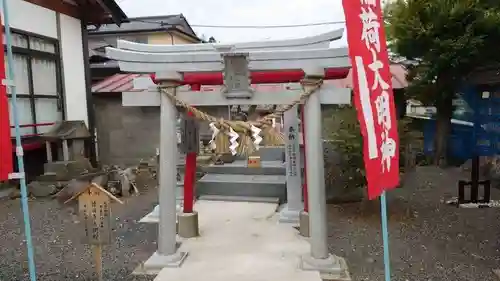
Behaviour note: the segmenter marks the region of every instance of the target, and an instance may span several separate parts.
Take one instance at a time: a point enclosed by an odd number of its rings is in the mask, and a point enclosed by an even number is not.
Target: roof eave
[[[102,20],[103,21],[97,22],[92,22],[89,24],[100,24],[113,23],[118,25],[119,27],[123,22],[128,22],[128,18],[127,16],[119,6],[116,2],[115,0],[96,0],[96,2],[100,5],[103,10],[109,13],[109,17]]]
[[[167,31],[172,31],[180,33],[192,39],[198,43],[200,43],[204,41],[202,40],[196,36],[194,36],[191,34],[180,29],[173,27],[172,28],[168,28]]]
[[[188,37],[196,42],[202,42],[202,40],[196,36],[195,36],[176,27],[163,27],[159,28],[140,29],[136,30],[123,30],[105,31],[93,30],[89,30],[89,36],[96,35],[105,35],[126,34],[146,33],[159,32],[177,32],[184,35]]]
[[[105,35],[124,34],[129,34],[142,33],[159,32],[164,31],[167,29],[162,27],[162,28],[139,29],[137,30],[123,30],[105,31],[93,30],[89,30],[89,34],[90,36],[95,35]]]

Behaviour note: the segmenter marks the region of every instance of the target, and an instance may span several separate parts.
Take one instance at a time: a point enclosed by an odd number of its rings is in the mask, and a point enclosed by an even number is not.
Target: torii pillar
[[[176,227],[177,211],[176,202],[177,172],[177,162],[178,148],[176,134],[177,136],[177,110],[175,105],[169,97],[164,94],[159,96],[160,100],[160,139],[159,150],[161,163],[159,166],[159,204],[162,208],[159,208],[158,241],[158,246],[157,250],[144,264],[144,268],[148,271],[159,271],[163,268],[168,267],[177,267],[181,266],[188,253],[178,251],[177,246],[177,237]],[[182,80],[182,74],[175,72],[167,72],[157,76],[163,86],[167,86],[167,91],[174,95],[176,94],[177,88]]]

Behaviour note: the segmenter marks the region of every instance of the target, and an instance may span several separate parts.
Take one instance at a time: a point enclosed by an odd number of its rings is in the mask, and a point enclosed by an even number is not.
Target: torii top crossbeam
[[[214,72],[223,72],[228,64],[228,57],[235,56],[244,57],[247,71],[256,74],[260,71],[294,70],[299,72],[287,74],[296,77],[303,69],[316,68],[324,68],[327,74],[325,78],[334,79],[345,77],[346,71],[350,66],[347,48],[329,48],[330,42],[341,38],[343,33],[342,29],[314,36],[297,39],[224,44],[215,43],[209,44],[161,45],[142,44],[119,40],[117,48],[106,48],[107,56],[112,59],[117,60],[122,71],[140,73],[149,73],[173,71],[183,73],[205,73],[204,79],[196,79],[192,76],[189,83],[198,82],[207,82],[214,85],[216,81],[220,81]],[[280,78],[280,74],[276,74],[276,79]],[[210,71],[214,74],[206,74]],[[253,75],[247,73],[249,77]]]

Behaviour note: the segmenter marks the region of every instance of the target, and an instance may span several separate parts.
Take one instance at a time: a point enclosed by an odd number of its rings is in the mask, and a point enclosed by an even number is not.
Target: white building
[[[114,0],[7,0],[9,5],[9,18],[12,35],[14,61],[15,81],[18,97],[18,103],[20,114],[21,133],[23,137],[23,145],[26,151],[37,149],[42,145],[36,141],[36,136],[51,129],[54,123],[61,120],[81,120],[85,121],[92,133],[93,127],[93,115],[90,100],[92,96],[90,92],[91,87],[88,60],[87,25],[110,23],[120,24],[128,19]],[[13,119],[11,110],[11,125]]]

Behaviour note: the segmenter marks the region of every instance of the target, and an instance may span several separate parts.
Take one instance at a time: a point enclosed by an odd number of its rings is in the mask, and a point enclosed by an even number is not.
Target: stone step
[[[232,196],[212,195],[203,195],[198,198],[198,200],[211,201],[215,201],[236,202],[246,202],[267,203],[273,203],[278,204],[280,203],[280,199],[276,197],[260,197],[238,196]]]
[[[208,195],[227,196],[250,197],[255,197],[278,198],[282,203],[286,198],[286,175],[255,175],[233,174],[207,174],[198,181],[196,189],[196,196],[203,196]]]
[[[284,146],[278,146],[276,147],[262,147],[258,150],[260,151],[255,152],[255,155],[259,155],[261,157],[261,161],[283,161],[284,159],[284,155],[285,149],[284,151]],[[237,158],[235,159],[241,160],[245,160],[248,158],[244,156],[237,156]]]
[[[217,174],[231,174],[254,175],[286,175],[286,169],[285,164],[281,161],[261,161],[261,167],[255,168],[247,167],[247,161],[243,160],[237,160],[232,163],[226,163],[222,165],[214,165],[214,164],[203,167],[201,167],[201,170],[206,173]]]

